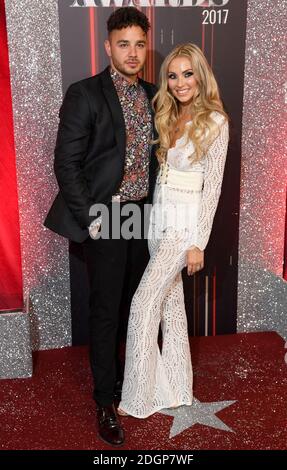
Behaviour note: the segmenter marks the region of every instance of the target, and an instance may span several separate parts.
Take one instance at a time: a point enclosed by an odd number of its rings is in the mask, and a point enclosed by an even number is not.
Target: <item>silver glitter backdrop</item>
[[[57,187],[52,166],[58,111],[62,100],[61,81],[61,66],[57,4],[57,0],[6,0],[6,8],[12,87],[20,215],[24,290],[25,297],[30,296],[29,310],[32,323],[33,346],[37,349],[46,349],[67,346],[71,341],[69,277],[67,241],[44,228],[42,222],[56,193]],[[286,165],[284,157],[284,139],[282,134],[286,119],[283,114],[284,96],[283,62],[285,54],[283,19],[286,11],[286,0],[249,0],[248,12],[244,108],[241,195],[238,312],[238,331],[266,330],[275,329],[284,337],[286,329],[286,282],[282,279],[286,178]]]
[[[58,112],[62,99],[61,62],[58,19],[57,1],[35,0],[5,0],[6,11],[14,120],[20,220],[24,291],[25,300],[29,297],[29,311],[32,324],[32,340],[34,349],[46,349],[67,346],[71,341],[70,303],[68,256],[67,241],[46,229],[42,225],[45,216],[57,191],[57,186],[53,171],[53,153],[58,122]]]
[[[11,378],[24,378],[32,376],[32,361],[30,339],[30,327],[28,317],[26,313],[19,312],[15,313],[0,314],[0,330],[1,334],[0,351],[0,379]]]
[[[285,338],[287,333],[287,284],[282,277],[283,269],[287,171],[286,158],[286,112],[284,90],[286,83],[286,22],[287,0],[248,0],[248,14],[245,71],[245,86],[243,116],[242,158],[240,218],[238,308],[238,331],[275,330]]]

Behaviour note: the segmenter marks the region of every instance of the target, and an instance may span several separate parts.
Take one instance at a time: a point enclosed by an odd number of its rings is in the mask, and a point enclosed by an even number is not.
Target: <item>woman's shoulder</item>
[[[210,115],[210,116],[216,123],[217,124],[221,126],[222,125],[226,122],[227,122],[226,116],[223,114],[217,111],[212,111]]]

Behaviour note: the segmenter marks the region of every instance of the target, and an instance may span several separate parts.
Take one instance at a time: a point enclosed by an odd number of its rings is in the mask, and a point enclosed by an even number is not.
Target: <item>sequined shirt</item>
[[[126,147],[124,171],[124,175],[120,187],[114,197],[123,200],[138,200],[144,198],[148,192],[150,142],[152,137],[152,118],[149,101],[144,90],[137,80],[133,84],[128,81],[113,69],[111,69],[110,73],[117,92],[122,109],[125,123],[126,139]]]

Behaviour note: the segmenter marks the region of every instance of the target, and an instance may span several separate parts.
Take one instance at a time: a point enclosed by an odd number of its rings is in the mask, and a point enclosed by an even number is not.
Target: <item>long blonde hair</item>
[[[169,66],[172,60],[178,57],[184,57],[189,59],[197,85],[197,89],[192,102],[191,107],[192,122],[187,135],[188,139],[192,140],[195,150],[192,156],[193,161],[197,161],[203,156],[210,145],[219,134],[219,126],[211,116],[211,112],[217,112],[229,119],[223,108],[222,102],[220,98],[218,86],[213,73],[205,57],[200,48],[191,43],[186,43],[178,46],[169,53],[161,66],[159,82],[159,90],[153,100],[153,104],[155,111],[155,124],[158,134],[158,138],[156,142],[159,146],[156,152],[159,162],[165,162],[167,151],[171,146],[171,135],[179,116],[179,104],[169,90],[168,85],[168,74]]]

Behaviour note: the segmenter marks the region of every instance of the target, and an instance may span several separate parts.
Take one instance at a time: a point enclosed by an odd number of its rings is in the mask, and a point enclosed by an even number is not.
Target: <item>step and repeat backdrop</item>
[[[207,334],[230,333],[236,331],[236,314],[238,269],[238,244],[241,141],[246,27],[247,1],[154,1],[140,1],[134,2],[149,18],[151,25],[148,41],[148,57],[142,77],[157,84],[161,64],[165,56],[178,44],[186,42],[194,42],[203,50],[217,78],[226,110],[231,119],[231,136],[221,199],[217,213],[211,238],[206,254],[206,268],[191,279],[184,275],[186,306],[191,334]],[[71,83],[101,71],[110,63],[104,49],[104,42],[107,37],[106,24],[108,18],[113,11],[112,2],[58,0],[63,94]],[[81,246],[72,243],[70,247],[70,268],[72,290],[71,302],[73,337],[74,344],[81,343],[87,335],[88,293],[88,286]],[[114,2],[118,7],[126,2]],[[125,319],[129,312],[123,312]]]

